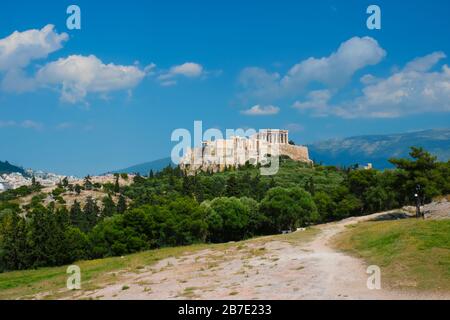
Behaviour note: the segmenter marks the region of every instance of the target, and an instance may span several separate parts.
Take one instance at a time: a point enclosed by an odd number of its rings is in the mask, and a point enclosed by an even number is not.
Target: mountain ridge
[[[314,162],[321,162],[328,165],[341,165],[346,166],[356,164],[361,164],[372,163],[375,168],[382,169],[393,167],[388,160],[392,158],[408,157],[411,146],[421,147],[433,154],[441,161],[447,161],[450,157],[450,129],[432,129],[412,132],[381,135],[362,135],[339,139],[330,139],[306,145],[309,149],[310,157]]]
[[[166,158],[159,159],[139,164],[135,165],[122,169],[109,171],[107,174],[120,173],[127,173],[129,174],[138,173],[141,175],[147,175],[152,169],[155,173],[156,172],[161,170],[169,165],[175,166],[172,162],[170,157],[166,157]]]
[[[22,174],[26,174],[25,173],[24,169],[18,166],[11,164],[7,161],[3,162],[4,161],[0,161],[0,175],[3,174],[7,174],[17,172]]]

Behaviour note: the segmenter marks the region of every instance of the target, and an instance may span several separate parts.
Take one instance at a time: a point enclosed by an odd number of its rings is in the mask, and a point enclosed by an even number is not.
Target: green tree
[[[231,174],[228,178],[226,185],[226,195],[229,197],[236,197],[240,195],[240,193],[238,183],[235,174]]]
[[[90,175],[87,175],[84,179],[84,189],[87,190],[92,190],[93,186]]]
[[[87,230],[89,229],[88,224],[86,217],[83,212],[80,203],[76,200],[75,200],[70,210],[69,215],[70,224],[82,230]]]
[[[270,225],[273,232],[280,232],[284,230],[294,230],[298,227],[307,225],[315,222],[319,219],[316,206],[310,194],[304,190],[298,187],[292,188],[285,188],[277,187],[269,190],[260,205],[260,209],[270,220]]]
[[[118,174],[115,178],[114,191],[115,193],[119,193],[120,191],[119,176]]]
[[[127,210],[127,205],[126,198],[121,194],[119,197],[116,209],[117,211],[117,213],[122,214]]]
[[[106,196],[102,199],[102,207],[103,207],[101,216],[104,218],[105,217],[109,217],[113,215],[117,212],[117,209],[115,204],[113,200],[110,195]]]
[[[30,264],[29,253],[29,248],[27,240],[27,228],[25,220],[16,213],[11,210],[5,212],[0,218],[0,271],[19,270],[29,268]]]
[[[85,232],[91,230],[97,223],[99,219],[100,215],[100,210],[95,200],[90,196],[86,197],[86,202],[83,211],[86,221],[86,225],[87,229],[83,230],[84,229],[80,229]]]
[[[75,191],[78,196],[81,192],[82,190],[82,187],[78,184],[76,184],[74,188]]]
[[[66,252],[65,263],[73,263],[73,262],[89,258],[90,257],[89,240],[86,234],[85,234],[79,229],[75,227],[69,227],[65,230]]]
[[[443,190],[441,182],[448,180],[449,176],[443,176],[439,172],[439,165],[436,157],[427,152],[423,148],[411,147],[410,157],[413,159],[390,159],[389,161],[399,169],[398,173],[397,184],[400,190],[402,197],[406,203],[413,203],[417,185],[421,185],[421,192],[420,196],[427,202],[431,201],[433,197],[441,194]],[[438,178],[442,176],[442,180]]]
[[[220,197],[210,201],[206,201],[203,205],[209,226],[209,239],[214,242],[231,241],[237,241],[243,239],[248,233],[248,229],[250,217],[249,207],[243,204],[238,198],[232,197]]]

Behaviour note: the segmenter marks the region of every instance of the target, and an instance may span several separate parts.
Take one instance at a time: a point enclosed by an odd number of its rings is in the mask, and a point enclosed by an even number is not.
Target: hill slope
[[[333,139],[319,142],[308,145],[310,154],[310,158],[316,162],[320,162],[331,165],[347,165],[372,163],[374,167],[380,169],[393,167],[387,160],[393,157],[407,157],[411,146],[415,146],[422,147],[431,153],[437,156],[440,161],[447,161],[450,157],[450,129],[435,129],[423,131],[407,133],[383,135],[373,135],[359,136],[341,139]]]
[[[170,157],[160,159],[140,164],[132,166],[127,168],[111,171],[110,173],[127,173],[131,174],[134,173],[138,173],[142,175],[146,175],[152,170],[155,172],[161,170],[169,165],[173,165],[173,164]]]
[[[16,166],[11,164],[7,161],[4,162],[0,161],[0,174],[6,174],[16,172],[24,174],[24,172],[23,168],[19,167]]]

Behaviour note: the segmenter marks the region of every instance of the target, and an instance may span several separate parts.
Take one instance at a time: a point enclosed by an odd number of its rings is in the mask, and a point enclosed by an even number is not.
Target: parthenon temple
[[[235,167],[246,164],[248,162],[252,164],[263,163],[267,160],[267,155],[285,155],[296,161],[308,163],[312,163],[309,156],[307,147],[292,145],[289,142],[289,134],[288,130],[272,129],[262,129],[249,137],[233,136],[227,139],[219,139],[212,141],[203,141],[202,146],[191,149],[183,156],[180,162],[180,167],[185,170],[190,171],[205,171],[209,170],[216,171],[220,171],[227,167]]]

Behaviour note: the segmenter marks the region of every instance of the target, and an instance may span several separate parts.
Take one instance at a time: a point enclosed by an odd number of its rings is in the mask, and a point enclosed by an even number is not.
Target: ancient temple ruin
[[[312,163],[309,156],[307,147],[293,145],[289,144],[289,134],[288,130],[272,129],[263,129],[250,137],[234,136],[227,139],[219,139],[211,141],[203,141],[202,146],[191,149],[183,156],[180,162],[180,167],[185,170],[192,171],[200,170],[205,171],[209,170],[214,171],[221,171],[228,167],[236,167],[247,163],[254,164],[265,164],[269,156],[274,156],[285,155],[296,161],[308,163]]]

